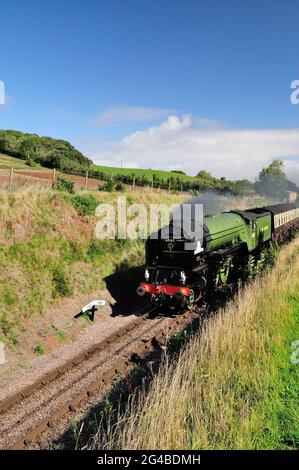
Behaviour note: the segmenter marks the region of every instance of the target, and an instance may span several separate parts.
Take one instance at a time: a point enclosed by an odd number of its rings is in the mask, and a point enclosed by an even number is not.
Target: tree
[[[234,194],[243,196],[247,195],[254,194],[254,189],[253,185],[249,180],[245,179],[241,180],[237,180],[233,182],[233,186]]]
[[[259,176],[255,184],[255,188],[257,192],[265,196],[270,197],[277,199],[283,199],[286,195],[287,188],[288,186],[285,172],[284,171],[284,165],[283,161],[279,160],[273,160],[269,166],[263,168],[259,174]]]
[[[205,170],[202,170],[198,172],[196,176],[198,178],[209,179],[213,178],[211,174],[209,174],[211,173]]]

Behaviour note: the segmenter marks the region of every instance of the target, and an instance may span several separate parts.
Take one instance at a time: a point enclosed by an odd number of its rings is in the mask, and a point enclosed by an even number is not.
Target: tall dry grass
[[[298,308],[299,304],[299,238],[281,251],[274,268],[246,288],[223,310],[215,317],[205,322],[203,330],[192,339],[175,364],[166,363],[154,381],[149,392],[133,400],[125,415],[119,415],[117,423],[104,430],[100,428],[87,446],[92,449],[227,449],[292,448],[299,446],[298,419],[299,415],[298,392],[299,366],[293,366],[290,361],[290,341],[299,338]]]

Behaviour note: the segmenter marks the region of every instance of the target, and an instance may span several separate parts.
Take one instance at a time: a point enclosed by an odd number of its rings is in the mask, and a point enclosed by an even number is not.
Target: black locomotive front
[[[137,289],[137,293],[141,296],[149,295],[155,301],[161,304],[166,304],[181,308],[191,307],[198,298],[200,290],[204,288],[206,284],[204,269],[203,247],[204,241],[201,235],[201,240],[193,235],[191,237],[182,230],[170,224],[149,237],[146,242],[146,268],[144,274],[144,280]]]

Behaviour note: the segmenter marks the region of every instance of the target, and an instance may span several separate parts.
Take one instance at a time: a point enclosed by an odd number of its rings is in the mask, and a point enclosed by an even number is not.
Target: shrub
[[[113,180],[110,180],[106,182],[103,186],[99,185],[98,190],[101,191],[112,192],[114,188],[114,184]]]
[[[95,214],[95,210],[98,205],[98,200],[92,195],[77,195],[72,198],[71,197],[71,202],[74,207],[80,215],[89,216],[91,216]]]
[[[93,257],[95,257],[100,255],[103,253],[103,249],[100,243],[101,242],[97,240],[93,240],[90,244],[87,251],[87,255]]]
[[[53,279],[52,277],[54,284],[54,295],[64,297],[70,294],[70,288],[64,274],[61,270],[57,269],[56,268],[53,272]]]
[[[26,159],[26,165],[30,166],[31,167],[36,167],[37,165],[35,161],[29,156]]]
[[[120,192],[124,192],[125,190],[125,186],[120,180],[115,186],[115,190]]]
[[[65,177],[60,175],[57,180],[55,187],[57,190],[61,191],[65,191],[71,194],[74,194],[74,181],[71,180]]]

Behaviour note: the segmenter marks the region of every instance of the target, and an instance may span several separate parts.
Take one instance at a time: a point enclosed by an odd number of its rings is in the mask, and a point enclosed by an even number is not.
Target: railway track
[[[192,310],[174,318],[162,316],[156,309],[152,309],[145,314],[135,318],[133,322],[119,329],[107,338],[68,361],[62,366],[57,368],[30,385],[4,401],[0,402],[0,449],[31,449],[44,433],[55,435],[55,430],[57,423],[73,413],[94,395],[98,395],[117,379],[124,379],[135,367],[136,358],[143,359],[157,348],[166,343],[167,339],[179,332],[199,318],[198,311]]]

